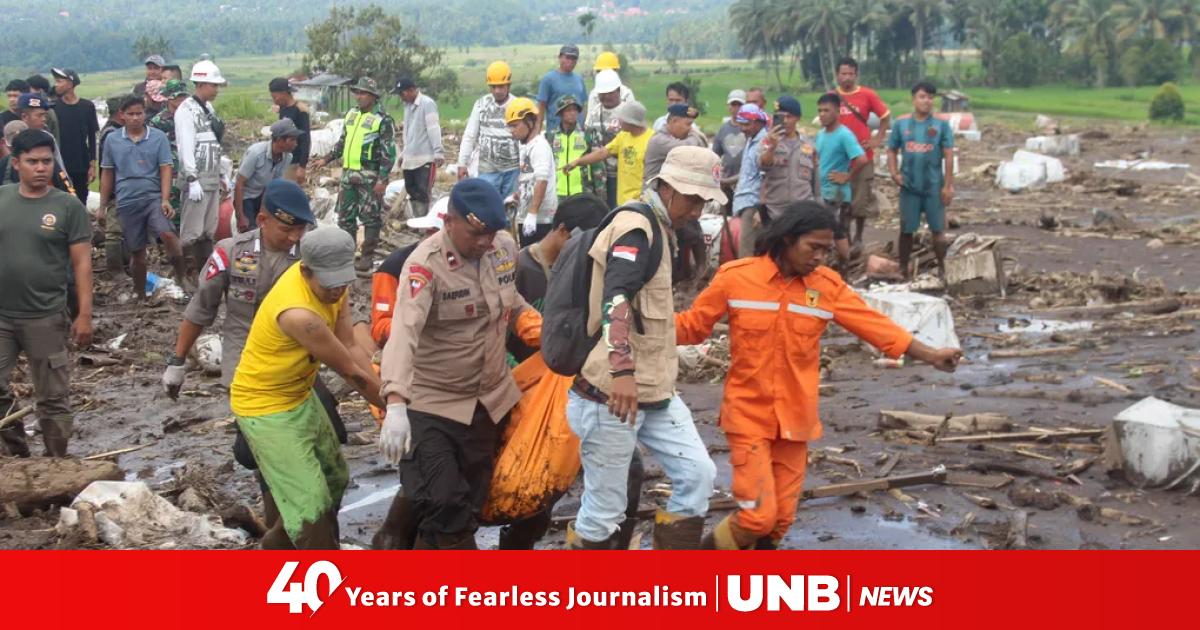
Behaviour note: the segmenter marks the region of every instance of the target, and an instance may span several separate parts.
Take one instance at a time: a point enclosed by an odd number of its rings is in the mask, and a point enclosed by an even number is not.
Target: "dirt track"
[[[1131,300],[1200,289],[1200,258],[1194,245],[1200,238],[1200,177],[1200,161],[1177,130],[1099,129],[1108,139],[1083,139],[1083,155],[1067,159],[1068,182],[1013,196],[994,187],[988,174],[970,174],[1009,156],[1025,135],[985,127],[983,143],[959,143],[962,154],[953,232],[1001,236],[1011,275],[1008,297],[969,298],[950,302],[968,362],[953,376],[919,366],[883,370],[845,333],[832,327],[824,342],[830,363],[822,409],[825,437],[813,445],[807,486],[923,471],[942,464],[978,484],[1005,483],[1005,473],[965,470],[984,463],[1008,469],[1011,479],[998,489],[959,485],[919,485],[899,492],[806,501],[784,546],[795,548],[990,548],[1011,545],[1012,506],[1029,513],[1027,545],[1034,548],[1198,548],[1200,531],[1194,517],[1198,499],[1179,492],[1143,491],[1107,476],[1099,460],[1075,476],[1081,485],[1060,478],[1063,466],[1101,456],[1099,440],[1073,439],[1058,444],[930,444],[916,436],[879,431],[877,421],[882,408],[938,415],[992,412],[1007,415],[1019,428],[1104,428],[1118,410],[1149,394],[1186,406],[1200,407],[1195,368],[1200,365],[1200,335],[1187,305],[1175,319],[1114,318],[1100,321],[1098,330],[1038,338],[1001,335],[997,325],[1036,316],[1035,308],[1081,304],[1114,295]],[[143,449],[118,456],[127,479],[142,479],[170,499],[189,486],[214,503],[214,513],[258,501],[254,477],[231,460],[233,430],[226,398],[214,378],[191,372],[184,396],[176,403],[159,394],[158,379],[165,354],[169,352],[183,306],[165,302],[139,309],[106,303],[112,287],[101,280],[96,312],[96,346],[129,332],[122,349],[107,353],[120,364],[97,367],[77,364],[73,376],[74,402],[79,412],[71,451],[78,456],[143,445]],[[362,429],[345,449],[353,478],[342,515],[344,540],[365,545],[382,517],[398,477],[376,454],[374,425],[356,396],[340,407],[351,430]],[[722,386],[702,380],[679,386],[719,466],[718,491],[728,494],[729,471],[724,440],[715,424]],[[53,512],[0,521],[0,548],[53,547]],[[1092,169],[1092,161],[1131,157],[1145,150],[1155,159],[1192,164],[1191,171],[1127,173]],[[1068,506],[1053,507],[1034,490],[1067,493],[1128,514],[1125,523]],[[1077,345],[1080,350],[1052,356],[990,360],[991,350]],[[1093,208],[1121,210],[1137,227],[1108,233],[1093,229]],[[868,229],[867,241],[893,239],[898,220],[886,202],[883,216]],[[664,479],[653,464],[641,498],[646,506],[662,500]],[[577,507],[578,483],[555,514],[571,514]],[[1062,400],[1010,397],[1036,387]],[[479,535],[481,548],[495,544],[495,530],[485,529]],[[1089,280],[1092,273],[1133,278],[1122,282]],[[1000,509],[983,508],[968,496],[991,498]],[[355,300],[363,303],[370,284],[360,281]],[[1095,380],[1098,376],[1129,388],[1129,394]],[[555,532],[544,545],[562,546],[562,532]],[[1053,217],[1056,230],[1042,229],[1043,215]],[[1164,242],[1158,249],[1146,246],[1154,237]]]

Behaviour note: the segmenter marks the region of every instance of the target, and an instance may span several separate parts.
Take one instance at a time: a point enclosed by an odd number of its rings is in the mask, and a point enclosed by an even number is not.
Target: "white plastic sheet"
[[[914,334],[917,339],[933,347],[962,347],[956,334],[953,316],[946,299],[914,292],[870,290],[861,295],[869,306],[885,314],[903,328]]]

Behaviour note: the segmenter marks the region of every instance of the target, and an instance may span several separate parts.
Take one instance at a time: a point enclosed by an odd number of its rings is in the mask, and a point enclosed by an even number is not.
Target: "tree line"
[[[1018,86],[1065,82],[1094,86],[1155,84],[1194,74],[1197,66],[1196,41],[1200,26],[1200,0],[736,0],[729,9],[729,21],[743,54],[764,60],[781,86],[800,77],[814,85],[831,86],[837,60],[848,53],[861,61],[860,75],[880,86],[901,87],[932,74],[928,59],[934,57],[940,75],[959,85]],[[979,52],[977,57],[960,54],[965,48]]]

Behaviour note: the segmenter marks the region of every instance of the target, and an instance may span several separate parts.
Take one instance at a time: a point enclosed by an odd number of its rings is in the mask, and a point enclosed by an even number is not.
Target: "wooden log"
[[[1184,305],[1180,299],[1169,297],[1156,299],[1131,302],[1085,306],[1058,307],[1038,310],[1037,313],[1062,318],[1091,318],[1108,316],[1126,312],[1142,314],[1158,315],[1177,311]]]
[[[31,405],[10,414],[1,419],[0,420],[0,428],[2,428],[10,423],[14,422],[34,412],[35,407]]]
[[[108,461],[88,461],[60,458],[1,458],[0,463],[0,502],[15,502],[22,511],[44,508],[53,505],[66,505],[91,482],[103,480],[122,480],[123,472],[116,464]]]
[[[1011,431],[1013,426],[1011,419],[1004,415],[995,413],[980,413],[958,416],[951,416],[948,427],[953,432],[1004,432]],[[895,410],[880,410],[878,428],[899,430],[904,429],[933,430],[941,424],[946,417],[942,416]]]
[[[1058,355],[1074,353],[1081,349],[1077,346],[1053,346],[1055,347],[1037,348],[1003,349],[989,351],[989,358],[996,359],[1037,357]]]
[[[1058,431],[1046,432],[1034,431],[1011,433],[990,433],[942,438],[939,442],[943,443],[958,442],[982,442],[1003,441],[1038,440],[1068,439],[1084,437],[1089,438],[1102,436],[1104,429],[1086,430],[1069,429]]]
[[[947,473],[945,468],[940,466],[932,470],[925,472],[838,484],[824,486],[804,491],[801,499],[807,499],[849,495],[854,493],[889,489],[928,484],[940,484],[946,481]]]
[[[1129,399],[1128,395],[1117,397],[1110,395],[1078,390],[1015,389],[992,387],[988,388],[975,388],[971,395],[981,397],[1010,398],[1044,400],[1059,402],[1096,405],[1113,403],[1122,400]]]

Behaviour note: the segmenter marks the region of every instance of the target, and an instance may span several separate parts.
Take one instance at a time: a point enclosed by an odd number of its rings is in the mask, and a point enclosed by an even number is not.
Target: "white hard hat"
[[[608,93],[618,89],[622,86],[622,82],[617,72],[613,70],[603,70],[596,74],[595,85],[596,92],[601,94]]]
[[[206,59],[198,62],[192,66],[190,80],[194,83],[207,83],[219,85],[225,85],[226,81],[223,77],[220,70],[215,63]]]
[[[445,218],[448,212],[449,204],[449,196],[444,196],[434,203],[425,216],[421,217],[410,218],[406,222],[408,227],[419,230],[439,230],[443,228]]]

